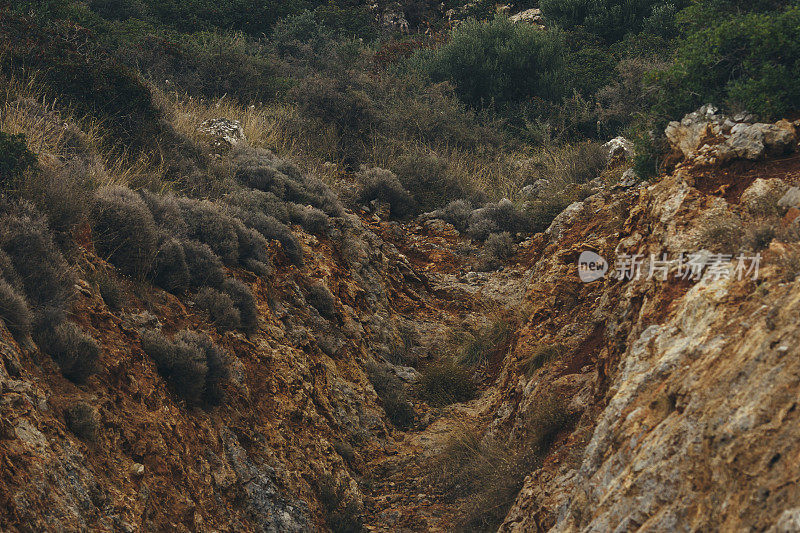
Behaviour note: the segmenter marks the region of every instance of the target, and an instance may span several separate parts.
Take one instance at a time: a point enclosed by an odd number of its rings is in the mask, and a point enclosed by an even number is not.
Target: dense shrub
[[[334,126],[339,140],[339,154],[347,167],[353,169],[357,167],[363,156],[365,144],[373,130],[379,127],[381,122],[381,114],[376,103],[364,89],[353,83],[353,79],[340,79],[316,75],[312,75],[301,84],[294,87],[290,94],[296,102],[301,113],[305,116],[314,118],[321,124]]]
[[[220,259],[216,256],[208,245],[193,240],[189,240],[182,243],[185,259],[188,269],[190,286],[194,288],[208,287],[219,287],[223,282],[226,276],[226,272]]]
[[[609,43],[620,41],[629,33],[636,34],[646,28],[651,32],[665,33],[668,38],[675,28],[675,10],[687,5],[686,0],[680,0],[676,3],[670,3],[663,0],[638,0],[625,2],[621,0],[542,0],[540,6],[546,18],[568,29],[583,28],[587,31],[602,38]]]
[[[390,171],[378,168],[373,168],[360,172],[357,176],[359,188],[356,198],[356,202],[361,205],[366,205],[375,200],[389,204],[391,216],[401,218],[414,214],[417,210],[417,206],[412,196],[402,185],[396,176]]]
[[[472,212],[469,223],[468,233],[474,238],[482,241],[487,239],[492,233],[508,232],[512,234],[529,232],[535,228],[529,213],[518,208],[514,203],[506,198],[495,204],[489,204]]]
[[[469,201],[461,199],[451,202],[442,208],[431,212],[430,217],[437,218],[449,223],[455,227],[460,232],[466,231],[469,225],[469,220],[473,210],[472,205]]]
[[[189,228],[184,218],[183,212],[178,198],[171,194],[160,195],[146,190],[141,190],[139,193],[150,211],[155,222],[164,233],[174,238],[185,237],[189,233]]]
[[[59,366],[65,377],[77,383],[82,383],[92,374],[97,371],[99,348],[94,339],[84,333],[73,323],[61,321],[60,314],[53,312],[37,320],[34,337],[40,349],[51,356]]]
[[[206,313],[213,324],[219,329],[224,331],[238,329],[241,325],[241,320],[239,311],[235,308],[233,300],[228,295],[210,287],[206,287],[198,292],[194,300],[198,309]]]
[[[220,207],[208,201],[199,201],[181,197],[178,201],[188,228],[189,237],[207,245],[222,259],[225,264],[232,265],[237,264],[239,246],[235,221],[228,215],[222,211]]]
[[[98,411],[88,403],[84,402],[77,402],[76,404],[69,407],[65,410],[65,420],[67,428],[75,435],[84,441],[93,442],[97,441],[100,435],[100,419]]]
[[[99,253],[113,264],[123,273],[138,278],[144,277],[150,271],[157,249],[157,229],[151,214],[141,197],[126,187],[106,187],[96,192],[92,215],[92,228],[94,243]]]
[[[15,338],[20,339],[30,333],[32,320],[32,316],[25,298],[20,294],[7,282],[0,277],[0,318]]]
[[[255,329],[258,323],[258,317],[259,313],[256,304],[255,299],[249,286],[238,280],[229,278],[221,285],[221,291],[230,297],[239,314],[242,328],[249,331]]]
[[[143,333],[141,340],[142,349],[155,363],[158,371],[189,404],[198,404],[202,398],[208,369],[205,354],[195,346],[188,344],[177,338],[173,341],[160,333],[153,331]]]
[[[427,212],[445,205],[452,201],[470,196],[471,192],[460,182],[448,173],[447,162],[432,152],[413,151],[401,157],[393,166],[392,170],[396,175],[402,185],[413,197],[420,210]]]
[[[160,333],[152,331],[142,335],[142,348],[154,361],[159,372],[189,404],[196,404],[202,401],[207,405],[221,404],[223,393],[221,386],[228,376],[228,372],[224,354],[205,336],[189,331],[179,332],[172,341]]]
[[[418,385],[418,392],[421,398],[431,405],[439,407],[454,403],[467,401],[473,399],[476,394],[476,388],[470,376],[470,372],[460,366],[450,362],[445,362],[428,366],[424,371]]]
[[[190,273],[184,246],[177,238],[165,238],[159,247],[154,260],[152,272],[152,278],[154,283],[160,287],[170,292],[175,293],[180,292],[188,288],[190,284]],[[195,282],[202,283],[202,278],[198,278]]]
[[[494,104],[502,106],[523,102],[535,97],[558,102],[563,94],[565,49],[560,34],[553,32],[543,32],[529,24],[514,24],[504,17],[498,17],[488,22],[469,20],[452,31],[450,40],[444,45],[434,50],[419,50],[410,61],[413,66],[434,81],[449,81],[454,85],[456,92],[463,101],[474,107],[482,107]]]
[[[242,215],[242,220],[249,226],[256,230],[266,239],[280,242],[284,252],[289,261],[296,266],[300,267],[304,264],[302,247],[299,241],[292,232],[290,228],[272,216],[266,216],[260,213],[247,213]]]
[[[72,294],[73,285],[71,272],[52,239],[50,230],[42,218],[34,218],[31,214],[7,215],[0,218],[0,246],[7,255],[23,289],[27,300],[33,308],[48,307],[63,308]]]
[[[381,400],[385,412],[392,424],[401,429],[406,429],[413,426],[416,414],[413,406],[408,398],[406,389],[400,379],[378,364],[373,363],[366,366],[367,375],[376,393]]]
[[[290,216],[292,222],[301,226],[308,232],[314,234],[321,234],[325,233],[329,226],[329,218],[325,213],[318,209],[310,206],[305,206],[291,203],[293,204],[288,204]]]
[[[73,160],[56,169],[45,168],[39,171],[30,173],[21,188],[20,195],[28,199],[42,212],[47,216],[50,228],[58,232],[68,233],[77,224],[84,221],[87,215],[92,194],[88,176],[89,170],[84,162]]]
[[[501,233],[493,233],[485,240],[482,252],[482,258],[487,262],[489,266],[494,267],[498,266],[512,256],[514,251],[514,242],[509,232],[503,232]]]
[[[794,81],[800,77],[800,63],[796,59],[800,54],[800,7],[763,13],[753,13],[731,16],[718,20],[708,19],[709,25],[690,33],[678,46],[676,63],[662,75],[663,95],[659,110],[668,118],[676,117],[707,102],[725,103],[731,109],[746,109],[767,119],[779,117],[798,108],[800,89]]]
[[[23,172],[35,164],[36,160],[35,156],[27,149],[27,145],[24,134],[11,135],[4,132],[0,131],[0,188],[5,188],[14,184]]]
[[[202,395],[203,403],[208,406],[219,405],[224,397],[223,385],[229,376],[226,354],[206,336],[187,330],[176,334],[175,341],[179,344],[183,343],[196,353],[200,353],[205,360],[207,370]]]

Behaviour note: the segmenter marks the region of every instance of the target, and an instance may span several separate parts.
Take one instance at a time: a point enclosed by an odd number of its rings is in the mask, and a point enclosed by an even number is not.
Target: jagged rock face
[[[582,413],[569,434],[563,435],[543,467],[531,473],[500,531],[728,531],[751,530],[794,531],[798,513],[800,465],[795,459],[799,435],[797,398],[800,391],[797,317],[800,310],[797,280],[788,282],[781,258],[791,250],[776,241],[763,251],[759,280],[716,277],[707,271],[695,280],[673,279],[674,265],[667,280],[606,280],[585,284],[575,282],[574,260],[581,249],[596,250],[613,264],[616,253],[670,255],[703,249],[698,237],[710,218],[723,212],[746,218],[750,202],[778,201],[790,186],[779,178],[757,179],[740,195],[724,197],[727,187],[708,195],[704,182],[717,174],[734,183],[749,174],[716,168],[703,173],[687,165],[648,188],[612,196],[562,225],[558,246],[547,245],[534,267],[530,292],[531,320],[521,331],[515,354],[510,355],[500,383],[501,398],[493,428],[519,428],[538,397],[555,392],[570,398],[570,411]],[[575,347],[565,361],[526,378],[517,366],[526,345],[559,342]],[[793,184],[798,157],[783,160],[786,170],[779,173]],[[626,212],[616,224],[609,224],[617,210]]]
[[[746,114],[741,114],[731,117],[717,113],[717,109],[709,104],[694,112],[686,115],[680,122],[670,122],[665,131],[666,136],[675,151],[681,153],[684,158],[694,164],[720,164],[736,159],[758,160],[770,155],[779,155],[796,150],[798,140],[794,124],[786,120],[781,120],[774,124],[769,124],[754,122],[753,117]]]

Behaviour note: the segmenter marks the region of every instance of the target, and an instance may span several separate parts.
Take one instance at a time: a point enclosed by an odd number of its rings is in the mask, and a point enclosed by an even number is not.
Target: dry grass
[[[12,77],[0,92],[0,130],[12,134],[21,133],[25,135],[28,149],[37,156],[40,165],[46,169],[59,171],[67,161],[80,160],[85,173],[84,180],[97,188],[110,185],[127,185],[133,187],[162,183],[166,171],[163,154],[154,153],[132,156],[124,149],[109,142],[103,123],[90,117],[77,116],[68,106],[64,106],[56,99],[48,99],[34,77],[26,83]],[[156,188],[169,188],[166,184]]]

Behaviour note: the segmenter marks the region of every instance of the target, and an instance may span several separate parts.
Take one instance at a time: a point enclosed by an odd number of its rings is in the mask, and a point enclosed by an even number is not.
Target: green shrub
[[[220,330],[225,331],[237,329],[241,326],[241,320],[239,311],[235,307],[233,301],[228,295],[210,287],[206,287],[198,292],[195,298],[195,304],[198,309],[205,312],[213,324]]]
[[[235,222],[233,218],[225,213],[216,205],[208,201],[199,201],[181,197],[178,201],[188,228],[188,234],[190,238],[207,245],[222,259],[225,264],[234,265],[238,262],[238,254],[239,246]]]
[[[503,106],[524,102],[534,97],[557,102],[564,93],[565,74],[563,61],[565,50],[562,38],[557,32],[543,32],[529,24],[513,24],[505,17],[498,17],[488,22],[470,20],[461,24],[451,32],[451,39],[438,49],[417,51],[410,61],[412,66],[434,81],[448,81],[452,83],[458,96],[468,105],[478,108],[493,105]]]
[[[476,396],[477,390],[471,378],[470,372],[461,366],[450,362],[429,365],[423,372],[418,385],[418,392],[421,398],[431,405],[439,407],[454,403],[467,401],[472,399]]]
[[[675,64],[660,76],[663,91],[659,112],[670,118],[678,116],[708,102],[721,103],[734,110],[743,108],[756,113],[766,119],[777,118],[797,109],[800,98],[800,88],[794,81],[800,77],[800,63],[796,59],[800,54],[800,7],[793,6],[783,10],[735,15],[716,20],[711,18],[708,26],[698,28],[680,41]]]
[[[679,9],[688,3],[684,0],[674,3],[669,3],[662,0],[636,0],[627,2],[620,0],[542,0],[540,6],[547,20],[554,22],[567,29],[583,28],[590,33],[600,37],[609,43],[620,41],[628,34],[636,34],[645,29],[671,37],[675,27],[675,7]]]
[[[19,178],[25,171],[36,163],[36,157],[27,149],[27,145],[24,134],[19,134],[13,135],[0,131],[0,188],[6,188],[14,185]]]
[[[21,339],[29,334],[31,330],[32,314],[24,297],[20,294],[7,282],[0,277],[0,318],[15,338]]]
[[[141,197],[126,187],[106,187],[96,192],[92,216],[92,228],[94,244],[98,252],[122,272],[130,276],[140,279],[150,272],[157,249],[157,232],[155,223],[151,214]]]
[[[82,440],[90,442],[96,442],[100,435],[100,419],[98,411],[88,403],[82,402],[78,402],[65,410],[65,420],[67,428],[74,434]]]

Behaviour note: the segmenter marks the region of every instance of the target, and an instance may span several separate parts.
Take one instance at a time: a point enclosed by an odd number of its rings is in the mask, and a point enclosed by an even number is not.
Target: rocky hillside
[[[110,270],[87,236],[76,236],[74,288],[68,316],[100,347],[96,372],[83,380],[71,380],[32,342],[2,327],[0,370],[0,527],[6,531],[311,531],[485,530],[499,526],[501,531],[758,530],[795,531],[800,525],[796,460],[798,379],[796,274],[800,271],[800,234],[796,228],[800,164],[794,123],[752,124],[747,117],[728,118],[707,107],[668,128],[677,166],[652,184],[596,186],[594,194],[568,207],[547,230],[520,243],[498,269],[475,271],[481,247],[436,216],[405,222],[388,220],[389,205],[330,218],[331,229],[318,235],[294,226],[304,261],[294,263],[277,251],[274,274],[265,278],[231,264],[225,274],[247,285],[255,299],[257,322],[248,330],[215,326],[196,294],[168,292],[121,276],[115,304],[100,273]],[[210,340],[227,369],[218,385],[224,400],[213,406],[194,405],[149,349],[155,331],[170,337],[186,328]],[[442,371],[478,386],[461,397],[441,374],[442,361],[487,337],[476,362]],[[582,282],[576,265],[585,250],[606,258],[607,273],[598,281]],[[437,386],[454,398],[439,402]],[[466,332],[473,341],[454,338],[454,332]],[[650,272],[652,258],[663,261]]]

